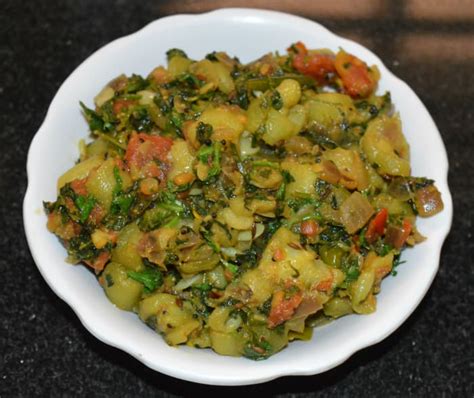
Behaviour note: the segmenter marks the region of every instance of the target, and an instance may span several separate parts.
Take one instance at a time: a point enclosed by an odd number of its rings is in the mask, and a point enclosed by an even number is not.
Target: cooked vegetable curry
[[[289,48],[286,54],[270,53],[246,65],[222,52],[212,52],[200,61],[191,60],[181,49],[167,51],[168,66],[155,68],[146,78],[137,75],[117,77],[96,96],[94,110],[80,103],[94,140],[80,145],[80,158],[76,165],[59,178],[57,201],[45,203],[49,229],[65,244],[70,262],[87,264],[95,272],[108,298],[119,308],[136,312],[145,323],[162,335],[168,344],[211,348],[219,354],[264,359],[284,348],[290,340],[311,338],[313,327],[347,314],[368,314],[376,310],[376,299],[383,277],[396,272],[402,250],[423,240],[415,225],[416,216],[429,217],[443,209],[440,193],[430,179],[411,176],[408,144],[403,134],[400,118],[392,106],[390,94],[376,95],[379,70],[345,51],[309,50],[300,41]]]

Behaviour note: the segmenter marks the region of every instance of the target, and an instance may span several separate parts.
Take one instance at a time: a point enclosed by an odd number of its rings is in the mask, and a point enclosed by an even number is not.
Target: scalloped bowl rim
[[[72,308],[88,331],[105,343],[125,351],[152,369],[177,378],[200,383],[218,385],[244,385],[264,382],[278,377],[292,375],[312,375],[326,371],[342,363],[357,351],[381,341],[398,328],[416,308],[428,290],[438,270],[441,247],[452,223],[452,201],[447,182],[448,163],[447,156],[439,131],[424,105],[408,85],[392,74],[374,54],[361,45],[336,35],[318,23],[293,15],[272,11],[241,8],[229,8],[196,15],[184,14],[166,17],[153,21],[137,32],[113,41],[96,51],[77,67],[62,84],[51,103],[45,118],[33,139],[28,154],[27,165],[28,185],[23,204],[24,227],[32,255],[40,272],[53,291]],[[402,120],[409,119],[408,126],[430,139],[428,145],[416,139],[415,154],[420,154],[421,148],[431,150],[427,169],[415,157],[417,164],[414,168],[436,175],[436,183],[442,193],[445,209],[440,215],[421,222],[423,229],[429,230],[428,241],[409,251],[407,264],[400,265],[400,287],[412,293],[408,302],[404,296],[399,300],[403,308],[386,307],[385,300],[393,300],[393,281],[384,281],[382,291],[379,295],[380,307],[374,314],[366,316],[347,316],[316,330],[311,342],[296,342],[266,361],[255,362],[240,358],[221,357],[208,350],[196,350],[185,347],[171,348],[144,326],[136,317],[118,310],[97,295],[93,306],[82,293],[90,287],[91,277],[85,275],[88,271],[66,266],[64,260],[58,261],[59,242],[51,240],[45,226],[45,217],[39,209],[43,200],[52,195],[51,184],[45,177],[56,180],[47,170],[57,175],[49,156],[57,156],[65,164],[77,155],[76,144],[64,142],[58,132],[58,125],[67,110],[67,98],[72,95],[71,87],[79,88],[76,81],[86,75],[92,80],[95,74],[102,75],[99,62],[118,55],[119,50],[138,51],[133,45],[137,43],[147,45],[144,40],[152,34],[185,27],[200,27],[200,31],[194,30],[193,39],[182,36],[179,40],[191,40],[192,50],[202,57],[206,42],[199,51],[194,49],[194,36],[208,37],[207,26],[222,26],[222,37],[211,41],[211,46],[238,28],[245,27],[245,32],[261,32],[270,29],[271,37],[261,41],[265,43],[280,40],[277,47],[273,44],[228,42],[241,53],[229,53],[242,57],[246,48],[261,47],[269,51],[286,46],[300,37],[311,47],[316,47],[315,43],[329,43],[332,48],[339,46],[360,56],[370,64],[376,64],[382,73],[381,85],[389,87],[393,97],[394,91],[403,101],[394,101],[397,110],[408,101],[408,110],[400,111]],[[414,292],[410,276],[415,271],[422,284]],[[335,340],[339,336],[346,336],[346,328],[352,329],[357,338]],[[50,135],[57,140],[60,148],[48,147]],[[77,137],[87,137],[87,128],[84,123]],[[421,258],[424,265],[409,269],[409,265]],[[166,49],[160,48],[158,55],[162,57]],[[72,274],[68,281],[63,274]],[[408,133],[408,142],[412,145],[411,137]],[[101,87],[94,85],[95,93]],[[93,297],[98,291],[92,289]]]

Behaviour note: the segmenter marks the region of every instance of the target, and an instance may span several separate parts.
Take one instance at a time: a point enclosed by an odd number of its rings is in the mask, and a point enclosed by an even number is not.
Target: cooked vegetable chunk
[[[387,118],[386,116],[373,120],[369,125],[365,134],[361,140],[361,147],[371,164],[375,165],[379,174],[394,176],[410,176],[409,151],[409,147],[402,133],[400,121],[398,117]]]
[[[117,262],[110,262],[104,270],[102,278],[105,291],[109,299],[118,307],[125,310],[132,310],[139,303],[143,289],[142,285],[128,276],[126,268]]]

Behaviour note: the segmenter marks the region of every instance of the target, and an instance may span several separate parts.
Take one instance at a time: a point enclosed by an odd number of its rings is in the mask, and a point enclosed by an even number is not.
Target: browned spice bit
[[[289,245],[288,246],[296,250],[302,250],[303,248],[303,247],[300,243],[296,242],[291,242],[287,244]]]

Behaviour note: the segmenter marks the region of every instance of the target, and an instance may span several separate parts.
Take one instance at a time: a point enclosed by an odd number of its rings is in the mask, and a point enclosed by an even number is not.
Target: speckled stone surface
[[[472,397],[474,393],[474,352],[472,343],[473,265],[474,174],[472,164],[474,156],[474,8],[471,1],[359,1],[356,7],[351,2],[225,1],[117,1],[73,0],[16,2],[2,0],[0,4],[0,218],[3,231],[0,235],[0,397],[33,396],[220,396],[229,392],[244,395],[295,397],[421,396]],[[26,184],[25,162],[29,143],[44,118],[49,103],[61,83],[76,66],[95,50],[113,39],[132,32],[161,16],[183,12],[198,12],[229,5],[265,7],[291,12],[317,20],[338,34],[355,39],[378,54],[385,64],[416,91],[435,119],[447,148],[450,162],[449,180],[454,199],[454,219],[453,228],[442,250],[440,270],[429,292],[418,308],[402,327],[382,342],[358,353],[338,368],[313,377],[288,377],[257,386],[231,388],[202,386],[177,380],[152,371],[126,354],[102,343],[89,334],[69,307],[53,294],[40,275],[31,257],[23,232],[21,206]]]

